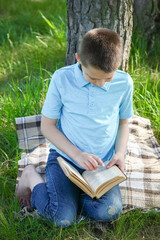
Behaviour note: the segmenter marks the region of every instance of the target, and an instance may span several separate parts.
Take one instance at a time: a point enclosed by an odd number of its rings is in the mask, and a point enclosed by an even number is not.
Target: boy
[[[124,172],[124,156],[126,149],[129,133],[128,124],[128,120],[133,114],[132,101],[133,83],[131,77],[126,73],[117,70],[121,63],[122,51],[122,47],[119,35],[113,31],[105,28],[99,28],[88,31],[84,37],[81,43],[79,51],[76,55],[77,63],[60,69],[55,72],[51,81],[42,111],[41,129],[43,134],[51,143],[49,155],[46,168],[46,180],[45,184],[39,174],[37,174],[33,166],[27,166],[24,170],[17,189],[17,195],[24,204],[30,204],[30,197],[32,207],[36,208],[41,215],[45,218],[49,218],[59,226],[65,227],[73,224],[76,218],[77,211],[93,219],[100,221],[110,221],[117,218],[122,211],[122,203],[120,191],[118,185],[114,187],[98,200],[92,199],[84,193],[66,177],[57,162],[57,157],[61,156],[75,166],[81,174],[85,169],[90,171],[96,169],[99,165],[103,166],[105,160],[110,160],[108,168],[115,164]]]

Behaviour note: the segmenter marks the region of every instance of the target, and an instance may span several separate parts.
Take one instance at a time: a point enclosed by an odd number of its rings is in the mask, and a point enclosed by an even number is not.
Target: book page
[[[67,177],[69,177],[69,175],[71,175],[75,178],[80,179],[78,180],[84,183],[82,184],[86,184],[84,185],[88,186],[87,182],[85,180],[82,176],[77,170],[76,168],[75,168],[70,164],[63,159],[64,158],[58,157],[57,159],[62,169]]]
[[[125,180],[125,179],[121,177],[120,178],[118,177],[114,177],[116,178],[112,179],[113,181],[106,185],[105,183],[101,185],[101,187],[97,189],[96,198],[99,198],[113,187],[118,184]]]
[[[86,185],[78,179],[76,178],[72,175],[71,174],[68,178],[82,190],[92,198],[95,197],[95,193],[94,195],[91,189],[88,185]]]
[[[125,176],[121,171],[116,165],[115,165],[108,169],[107,170],[105,165],[105,167],[99,166],[98,167],[96,170],[90,171],[84,171],[82,175],[83,177],[86,181],[94,193],[97,189],[106,182],[108,181],[112,181],[115,177],[120,176],[124,177],[125,180]]]

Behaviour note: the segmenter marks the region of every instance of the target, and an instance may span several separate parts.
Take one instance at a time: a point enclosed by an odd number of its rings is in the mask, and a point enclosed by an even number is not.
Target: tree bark
[[[134,24],[133,25],[133,31],[137,32],[138,30],[141,37],[147,36],[148,46],[148,50],[151,48],[154,41],[154,38],[158,32],[159,35],[160,27],[160,0],[134,0],[134,9],[133,20]]]
[[[67,36],[67,46],[66,61],[66,65],[74,64],[76,62],[75,57],[75,53],[78,51],[79,41],[83,36],[86,32],[94,28],[105,27],[113,30],[117,32],[121,37],[123,43],[123,47],[124,51],[122,62],[122,67],[121,65],[122,70],[128,70],[129,62],[129,57],[131,42],[132,31],[133,25],[133,0],[67,0],[68,9]]]
[[[140,0],[134,0],[134,27],[135,31],[138,27],[140,29],[141,33],[146,35],[148,36],[153,33],[155,33],[155,31],[158,24],[159,26],[159,21],[157,20],[160,20],[159,18],[160,10],[160,1],[158,0],[144,0],[138,1]]]

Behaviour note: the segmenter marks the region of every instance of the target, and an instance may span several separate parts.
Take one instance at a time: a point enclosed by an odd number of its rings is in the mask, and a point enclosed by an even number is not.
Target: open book
[[[106,169],[106,164],[107,166],[108,162],[109,161],[105,162],[105,167],[100,166],[95,170],[89,171],[85,170],[82,174],[82,175],[78,172],[76,168],[75,168],[61,157],[58,157],[57,159],[65,175],[75,184],[80,188],[87,194],[92,198],[97,197],[95,198],[99,198],[113,187],[118,184],[125,180],[126,180],[126,175],[115,165],[108,169]]]

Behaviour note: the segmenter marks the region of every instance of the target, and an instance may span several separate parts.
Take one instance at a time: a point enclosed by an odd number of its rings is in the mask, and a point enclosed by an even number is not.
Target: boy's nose
[[[104,86],[105,82],[105,80],[98,80],[97,82],[97,86],[102,87]]]

